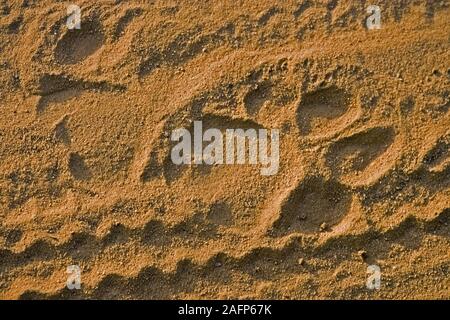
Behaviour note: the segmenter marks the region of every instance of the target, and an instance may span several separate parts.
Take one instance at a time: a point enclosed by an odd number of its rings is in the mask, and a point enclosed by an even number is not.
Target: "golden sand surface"
[[[0,299],[450,299],[450,1],[259,0],[74,1],[81,9],[81,29],[70,29],[66,26],[68,1],[2,0],[0,10]],[[260,175],[260,165],[175,165],[171,160],[171,132],[177,128],[191,128],[193,121],[202,121],[204,128],[263,128],[280,130],[279,172],[270,176]],[[381,30],[369,30],[366,25],[369,4],[381,7]],[[67,266],[80,266],[82,289],[67,289]],[[381,268],[381,287],[372,291],[366,287],[369,265]]]

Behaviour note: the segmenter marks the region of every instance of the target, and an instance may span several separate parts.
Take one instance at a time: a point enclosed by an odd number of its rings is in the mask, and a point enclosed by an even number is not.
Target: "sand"
[[[82,9],[81,29],[67,30],[67,2],[45,0],[0,2],[0,299],[340,299],[450,299],[450,64],[450,1],[356,1],[345,0],[299,1],[75,1]],[[203,121],[203,126],[220,129],[253,127],[280,130],[280,165],[276,175],[262,176],[259,165],[174,165],[170,160],[170,133],[177,128],[189,128],[194,121]],[[380,5],[382,26],[380,30],[367,30],[368,4]],[[81,273],[81,290],[67,288],[67,267],[77,265]],[[370,266],[378,266],[382,275],[380,289],[366,287]]]

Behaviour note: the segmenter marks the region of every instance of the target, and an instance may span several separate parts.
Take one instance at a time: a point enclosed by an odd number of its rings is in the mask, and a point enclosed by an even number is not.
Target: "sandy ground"
[[[83,9],[81,30],[68,30],[66,25],[68,1],[0,1],[0,299],[64,298],[185,299],[247,298],[270,299],[450,299],[450,49],[450,1],[356,1],[344,0],[300,1],[74,1]],[[261,176],[259,165],[174,165],[170,160],[170,133],[176,128],[189,127],[194,120],[202,120],[205,127],[233,128],[254,127],[280,130],[280,169],[275,176]],[[382,30],[366,29],[367,5],[381,6]],[[70,291],[66,286],[69,265],[80,266],[82,289]],[[366,285],[370,265],[381,268],[381,289],[369,290]]]

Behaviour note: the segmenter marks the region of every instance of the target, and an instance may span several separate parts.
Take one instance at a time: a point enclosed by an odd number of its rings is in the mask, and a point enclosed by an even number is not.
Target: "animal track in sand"
[[[356,119],[359,113],[357,108],[352,106],[351,96],[344,90],[333,86],[325,88],[320,88],[314,91],[306,93],[302,96],[301,101],[297,109],[297,123],[301,134],[313,137],[325,137],[330,136],[342,130]]]
[[[132,8],[134,9],[129,9],[125,11],[125,12],[120,18],[115,28],[113,35],[113,39],[116,40],[121,37],[124,33],[129,24],[137,17],[139,17],[143,12],[144,11],[140,8]]]
[[[439,139],[433,147],[425,156],[422,162],[428,167],[431,172],[440,172],[450,165],[450,134]]]
[[[46,109],[49,104],[56,103],[62,103],[79,96],[85,90],[110,91],[122,91],[126,88],[121,85],[114,84],[104,81],[95,82],[78,79],[74,79],[68,76],[61,74],[44,74],[39,78],[38,87],[35,93],[40,96],[40,98],[37,104],[36,109],[38,113],[42,113]]]
[[[226,43],[230,42],[234,35],[235,31],[235,26],[231,23],[223,26],[214,32],[201,35],[199,35],[199,31],[197,28],[193,30],[181,33],[175,36],[173,40],[166,46],[162,48],[151,47],[147,49],[147,54],[139,66],[139,77],[145,77],[161,66],[176,66],[181,65],[199,55],[205,51],[214,49]]]
[[[67,127],[67,124],[68,116],[66,115],[58,121],[54,126],[53,131],[55,140],[59,142],[61,142],[67,145],[70,144],[71,140],[70,133]]]
[[[350,210],[352,201],[352,197],[346,187],[335,181],[327,181],[319,177],[309,177],[290,192],[286,199],[282,202],[280,216],[274,223],[274,229],[276,233],[284,235],[292,232],[311,233],[316,233],[322,231],[326,231],[339,223]]]
[[[245,119],[226,117],[228,116],[220,116],[209,114],[205,114],[201,119],[203,126],[204,131],[211,128],[219,129],[223,133],[229,129],[241,129],[245,130],[250,129],[262,129],[261,125],[251,120]],[[183,165],[181,166],[173,164],[169,153],[164,163],[164,175],[167,181],[172,181],[177,178],[188,165]],[[192,169],[205,173],[209,173],[211,169],[211,166],[202,164],[200,165],[195,165]],[[188,129],[192,136],[194,135],[194,129],[192,123],[189,129]],[[203,141],[202,149],[203,149],[207,146],[208,142]],[[173,145],[177,144],[174,141],[172,144]]]
[[[75,179],[80,180],[88,180],[91,176],[90,170],[89,169],[85,163],[84,159],[77,153],[70,153],[69,155],[68,164],[70,172]]]
[[[160,135],[167,143],[162,143],[154,150],[150,152],[149,157],[143,171],[140,175],[142,181],[147,181],[157,177],[162,174],[167,182],[172,182],[178,179],[189,166],[190,165],[176,165],[172,162],[170,154],[173,146],[177,144],[177,142],[169,142],[169,136]],[[262,129],[263,127],[259,124],[251,120],[238,118],[233,118],[226,116],[221,116],[210,114],[206,114],[199,118],[203,124],[203,129],[206,130],[209,128],[216,128],[223,132],[227,129],[243,129],[245,130],[250,128],[257,129]],[[194,169],[208,174],[210,166],[204,165],[195,165]],[[176,122],[180,120],[175,117],[166,124],[167,128],[177,127]],[[188,126],[185,125],[193,137],[193,122]],[[208,144],[204,141],[203,148]]]
[[[84,22],[81,29],[66,30],[67,31],[58,42],[54,52],[56,61],[61,64],[70,65],[79,63],[95,53],[99,49],[100,49],[104,42],[104,35],[101,30],[101,26],[97,21]]]
[[[271,86],[266,83],[258,84],[247,93],[244,98],[244,104],[248,114],[251,115],[255,115],[260,109],[264,104],[266,100],[270,98],[271,94]]]
[[[448,144],[437,143],[448,131],[449,108],[446,83],[450,76],[446,61],[448,36],[445,22],[450,8],[439,1],[383,1],[383,26],[393,32],[372,32],[364,28],[367,3],[333,0],[266,3],[243,2],[241,6],[212,2],[194,7],[181,3],[99,1],[82,3],[82,30],[67,31],[65,4],[43,0],[27,2],[26,8],[6,2],[11,11],[3,16],[0,61],[1,103],[0,160],[0,299],[62,298],[193,299],[309,299],[333,297],[356,298],[441,298],[447,294],[450,180]],[[189,129],[193,120],[203,120],[213,113],[215,118],[206,125],[236,128],[253,125],[280,130],[280,173],[269,178],[260,175],[256,166],[197,165],[165,166],[170,152],[170,133],[179,128]],[[100,27],[92,32],[103,35],[103,43],[92,54],[73,56],[60,44],[82,32],[93,16]],[[389,281],[403,284],[397,290],[366,291],[362,275],[367,264],[396,265]],[[65,285],[67,265],[80,265],[84,290],[68,290]],[[355,256],[360,249],[368,253],[366,262]],[[434,15],[434,23],[424,21],[425,10],[430,18]],[[367,134],[375,127],[384,127],[375,134]]]
[[[339,177],[346,183],[353,185],[358,185],[368,183],[368,180],[375,181],[389,168],[393,161],[387,161],[393,157],[395,158],[399,153],[395,150],[387,151],[393,143],[396,135],[394,129],[390,127],[375,127],[352,135],[339,140],[331,146],[327,152],[326,157],[327,165],[332,169],[333,173]],[[388,159],[377,161],[381,156],[386,154]]]

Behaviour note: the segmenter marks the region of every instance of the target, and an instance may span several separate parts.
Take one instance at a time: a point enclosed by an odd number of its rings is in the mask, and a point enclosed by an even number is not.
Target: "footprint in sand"
[[[257,84],[245,95],[244,100],[244,105],[246,110],[248,114],[252,116],[256,114],[261,108],[264,104],[271,96],[271,85],[267,82],[268,83]]]
[[[64,65],[70,65],[79,63],[83,61],[100,49],[104,42],[104,36],[101,25],[94,20],[88,22],[84,22],[82,28],[80,29],[67,30],[66,32],[58,42],[54,52],[54,55],[57,62]]]
[[[68,164],[69,170],[72,176],[77,180],[87,180],[91,178],[91,173],[82,156],[81,156],[77,153],[70,153],[69,156],[68,160]]]
[[[124,35],[125,31],[132,21],[136,18],[142,15],[143,11],[141,8],[137,7],[138,8],[127,9],[118,21],[114,29],[113,38],[114,40],[118,40],[122,35]]]
[[[188,165],[175,165],[171,159],[171,151],[173,147],[178,142],[170,142],[163,146],[161,146],[151,152],[143,171],[140,175],[142,180],[145,182],[162,174],[166,181],[170,183],[180,178],[184,171],[192,166]],[[251,120],[245,119],[235,119],[230,117],[205,114],[200,119],[203,124],[203,129],[206,130],[210,128],[214,128],[219,129],[223,134],[228,129],[262,129],[263,127],[259,124]],[[211,170],[211,165],[194,165],[191,169],[203,174],[208,174]],[[188,129],[192,136],[194,136],[193,122],[191,122],[190,126],[185,128]],[[209,142],[203,142],[203,148],[207,146]],[[161,138],[167,140],[168,142],[169,138],[162,135]],[[158,159],[164,159],[162,163],[158,163]],[[173,124],[167,123],[168,127],[174,126]]]
[[[37,113],[43,113],[50,104],[60,104],[80,96],[85,91],[91,90],[92,91],[116,91],[121,92],[125,90],[125,86],[104,81],[88,81],[73,78],[64,74],[52,74],[46,73],[39,78],[38,85],[35,91],[39,98],[36,108]]]
[[[71,141],[70,132],[68,128],[67,129],[67,124],[69,117],[70,116],[66,115],[59,120],[54,124],[53,132],[54,138],[57,142],[60,142],[66,145],[69,145]]]
[[[306,233],[317,233],[323,231],[330,231],[342,221],[346,215],[350,212],[353,202],[351,192],[343,185],[336,181],[331,180],[329,181],[319,177],[309,177],[292,190],[285,199],[281,203],[280,215],[273,225],[273,229],[277,235],[284,235],[295,232]]]
[[[300,103],[297,109],[297,124],[301,134],[313,138],[320,138],[332,136],[336,133],[341,131],[356,120],[359,115],[359,109],[353,104],[351,95],[342,89],[332,86],[327,88],[321,88],[305,94],[301,99]]]
[[[435,144],[432,148],[425,156],[422,162],[423,162],[429,171],[435,173],[442,172],[450,166],[450,133],[440,138]]]
[[[374,127],[341,139],[329,147],[326,156],[326,162],[333,172],[340,180],[346,184],[354,186],[365,185],[377,180],[394,164],[395,160],[400,154],[398,147],[398,143],[394,143],[396,139],[396,134],[394,129],[390,127]]]

